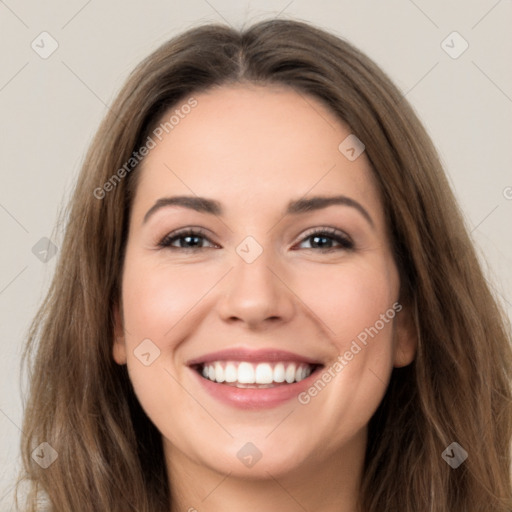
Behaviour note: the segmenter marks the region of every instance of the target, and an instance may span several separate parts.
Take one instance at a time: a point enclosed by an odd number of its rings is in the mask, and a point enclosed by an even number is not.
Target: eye
[[[322,228],[313,230],[308,233],[301,243],[308,242],[310,243],[310,247],[301,247],[307,249],[317,249],[321,252],[325,252],[335,250],[350,250],[354,249],[354,244],[350,238],[344,233],[333,228],[326,228]]]
[[[326,252],[334,250],[350,250],[354,249],[354,244],[350,238],[344,233],[333,228],[326,227],[309,231],[299,246],[309,241],[310,247],[298,247],[305,249],[316,249],[322,252]],[[187,228],[173,232],[165,236],[157,245],[162,248],[169,248],[173,250],[193,250],[202,249],[219,246],[210,241],[206,235],[205,231],[199,228]]]
[[[212,243],[206,236],[206,234],[201,228],[187,228],[182,230],[168,234],[158,243],[158,246],[164,248],[190,250],[207,248],[210,247],[203,244],[207,240],[211,247],[215,247],[217,245]]]

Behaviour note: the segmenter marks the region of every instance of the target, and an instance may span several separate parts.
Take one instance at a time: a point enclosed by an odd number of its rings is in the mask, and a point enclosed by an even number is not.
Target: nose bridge
[[[221,301],[221,314],[224,319],[236,318],[248,323],[253,324],[273,318],[289,319],[293,311],[293,304],[291,295],[287,287],[283,283],[279,275],[277,257],[270,246],[264,247],[253,236],[247,236],[236,248],[233,260],[234,268],[228,281],[226,292]]]

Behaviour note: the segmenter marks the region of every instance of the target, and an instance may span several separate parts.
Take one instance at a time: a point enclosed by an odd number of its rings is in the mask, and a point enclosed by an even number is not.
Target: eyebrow
[[[285,215],[296,215],[326,208],[332,205],[341,205],[351,207],[357,210],[368,222],[373,228],[375,226],[372,218],[366,209],[358,202],[346,196],[340,195],[336,196],[317,196],[290,201],[286,208]],[[199,212],[219,216],[223,216],[223,209],[220,202],[207,198],[195,196],[175,196],[171,197],[164,197],[157,200],[144,216],[143,223],[146,223],[151,216],[157,211],[164,207],[175,206],[186,208]]]

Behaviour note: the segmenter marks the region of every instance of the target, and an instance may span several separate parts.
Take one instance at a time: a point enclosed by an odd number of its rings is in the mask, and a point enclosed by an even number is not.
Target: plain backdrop
[[[58,250],[59,240],[52,238],[58,211],[67,200],[91,138],[128,73],[145,56],[170,37],[195,25],[213,21],[227,23],[237,27],[274,16],[307,20],[348,40],[368,54],[388,73],[417,111],[438,149],[451,182],[462,207],[487,274],[506,310],[512,316],[512,150],[512,0],[453,1],[399,0],[378,1],[314,0],[243,1],[227,0],[157,0],[149,1],[49,0],[45,2],[0,0],[0,227],[1,231],[0,274],[1,346],[0,373],[0,511],[13,510],[12,488],[19,465],[19,445],[23,406],[19,375],[20,352],[30,322],[43,298],[53,272],[56,256],[44,264],[31,249],[44,237],[51,238]],[[52,46],[59,45],[51,55],[45,56]]]

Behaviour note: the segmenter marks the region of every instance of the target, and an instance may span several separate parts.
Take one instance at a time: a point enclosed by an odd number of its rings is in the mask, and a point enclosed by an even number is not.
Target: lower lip
[[[278,385],[272,388],[242,388],[214,382],[201,376],[198,372],[191,368],[191,370],[204,388],[209,394],[218,400],[231,406],[246,409],[253,409],[270,408],[278,406],[295,398],[302,392],[311,385],[321,367],[319,367],[306,378],[299,382],[288,384]]]

